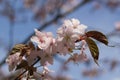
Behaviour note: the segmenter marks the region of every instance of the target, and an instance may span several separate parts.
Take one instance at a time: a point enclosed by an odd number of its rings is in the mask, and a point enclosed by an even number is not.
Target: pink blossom
[[[53,56],[50,54],[48,54],[43,51],[39,54],[39,56],[41,59],[40,60],[40,64],[43,66],[47,63],[51,64],[52,66],[53,62]]]
[[[87,27],[88,26],[86,26],[82,24],[79,23],[81,22],[77,19],[74,19],[74,18],[70,20],[65,20],[63,25],[62,28],[64,30],[60,31],[63,32],[60,34],[64,33],[68,34],[68,33],[72,35],[76,35],[77,34],[79,36],[84,35],[85,31]],[[59,32],[59,29],[58,30]]]
[[[72,29],[73,25],[72,22],[69,20],[65,20],[63,25],[61,26],[63,27],[58,28],[57,32],[58,36],[63,37],[65,37],[67,34],[68,36],[72,35],[73,27]]]
[[[68,39],[63,38],[63,39],[58,38],[57,41],[57,47],[56,48],[58,53],[59,51],[59,54],[65,55],[72,52],[72,48],[73,50],[75,48],[75,44],[74,41],[72,41]]]
[[[53,49],[52,48],[55,42],[55,39],[53,37],[51,32],[41,32],[36,29],[35,28],[35,32],[36,36],[33,36],[31,39],[31,41],[37,43],[38,47],[43,50],[50,53],[54,53],[52,51]]]
[[[116,30],[120,30],[120,21],[118,22],[116,22],[115,25]]]
[[[48,80],[50,76],[48,74],[49,72],[53,72],[52,70],[48,69],[49,68],[45,65],[47,64],[48,64],[48,63],[52,65],[53,63],[53,56],[56,52],[57,53],[61,55],[71,54],[71,56],[68,60],[67,62],[71,61],[76,62],[82,61],[83,60],[87,60],[86,54],[84,53],[86,42],[83,40],[79,40],[83,37],[84,37],[85,31],[87,27],[88,26],[86,26],[82,24],[79,23],[81,22],[77,19],[73,19],[69,20],[65,20],[63,24],[57,31],[57,37],[55,38],[53,38],[53,36],[51,32],[41,32],[36,29],[35,30],[35,36],[32,36],[31,39],[32,42],[37,44],[38,47],[33,49],[33,48],[31,50],[31,46],[29,45],[25,45],[29,48],[26,49],[30,50],[30,54],[26,56],[25,54],[23,57],[20,57],[20,53],[16,53],[12,55],[8,56],[7,60],[6,58],[6,62],[7,62],[9,66],[9,70],[12,71],[20,62],[23,58],[24,56],[24,58],[28,63],[30,65],[26,67],[33,67],[36,65],[32,65],[36,60],[39,56],[40,58],[40,66],[43,66],[43,70],[41,74],[40,72],[40,77],[42,79]],[[81,50],[79,49],[81,52],[81,53],[82,54],[74,53],[74,51],[76,47],[77,41],[78,41],[78,47],[80,46],[80,42],[79,41],[81,41],[82,45],[81,43]],[[33,77],[38,72],[36,71],[35,71]],[[21,53],[26,53],[25,51]],[[36,76],[36,78],[39,77],[39,76]],[[32,47],[35,46],[33,45],[32,45]],[[50,79],[52,80],[52,78]],[[57,77],[56,79],[58,79]]]
[[[34,51],[31,51],[29,56],[25,59],[27,59],[29,65],[31,65],[35,62],[37,57],[39,57],[39,56],[41,52],[36,50],[32,50]]]
[[[57,53],[56,46],[56,39],[53,38],[50,45],[48,47],[45,51],[45,53],[49,54],[53,54]]]
[[[9,55],[7,59],[6,60],[7,64],[8,62],[9,67],[9,71],[12,71],[18,63],[19,62],[20,62],[22,58],[19,57],[20,53],[19,52],[12,55]]]
[[[46,65],[44,66],[43,67],[43,72],[41,73],[46,74],[47,74],[51,72],[55,72],[52,70],[50,70]]]
[[[28,60],[29,65],[33,64],[33,62],[35,62],[37,57],[40,57],[40,65],[43,66],[47,63],[52,64],[53,64],[53,58],[52,54],[46,53],[46,52],[42,50],[36,51],[38,50],[34,50],[34,52],[33,50],[27,58],[27,62]]]
[[[64,38],[68,40],[69,39],[70,40],[71,38],[72,41],[76,41],[78,39],[83,35],[85,34],[85,32],[86,28],[88,27],[82,24],[80,24],[79,20],[75,19],[70,19],[72,20],[65,20],[63,26],[62,24],[62,28],[61,26],[57,31],[58,37],[60,38]]]
[[[87,61],[88,59],[87,60],[87,55],[84,53],[79,54],[75,53],[74,52],[73,56],[72,56],[65,62],[67,63],[71,61],[74,61],[72,62],[77,63],[81,61]]]
[[[82,24],[81,24],[76,27],[74,27],[73,34],[76,34],[80,36],[85,34],[85,29],[88,27],[86,25]]]
[[[75,19],[70,19],[72,20],[65,20],[63,26],[62,24],[62,28],[61,26],[57,31],[57,33],[58,35],[56,40],[57,44],[57,49],[59,53],[63,53],[64,55],[71,52],[75,47],[75,41],[79,39],[81,36],[85,34],[85,29],[88,27],[82,24],[80,24],[79,20]]]

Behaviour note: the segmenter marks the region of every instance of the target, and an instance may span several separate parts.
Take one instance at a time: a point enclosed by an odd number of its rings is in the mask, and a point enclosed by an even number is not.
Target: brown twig
[[[27,72],[27,70],[24,71],[15,78],[15,80],[20,80],[20,78],[23,74]],[[40,59],[39,57],[31,66],[34,66]]]

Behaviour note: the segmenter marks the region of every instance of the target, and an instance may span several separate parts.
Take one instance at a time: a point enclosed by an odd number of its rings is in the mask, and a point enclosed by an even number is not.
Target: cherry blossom
[[[59,53],[59,54],[66,55],[67,53],[71,53],[73,51],[71,50],[75,48],[75,43],[73,41],[69,40],[69,41],[64,38],[62,39],[57,39],[57,48],[56,48]]]
[[[81,25],[78,19],[74,19],[74,18],[70,20],[65,20],[63,25],[61,25],[63,26],[59,28],[57,32],[58,36],[63,37],[69,37],[73,39],[77,39],[74,37],[77,37],[78,40],[80,36],[85,34],[85,32],[86,28],[88,27],[82,24]],[[76,35],[77,36],[75,36],[75,35]]]
[[[118,30],[119,32],[120,28],[120,21],[118,22],[116,22],[115,25],[116,30]]]
[[[18,61],[19,63],[21,59],[20,56],[19,58],[20,54],[19,52],[16,53],[11,55],[10,54],[6,60],[7,64],[8,62],[9,67],[9,71],[12,71],[18,63]]]
[[[51,32],[41,32],[36,29],[35,30],[35,35],[37,36],[33,36],[31,39],[31,41],[37,43],[38,47],[43,50],[49,49],[48,48],[49,46],[54,43],[54,40]]]
[[[33,51],[29,54],[31,55],[27,57],[27,60],[30,66],[33,62],[35,62],[37,57],[41,58],[40,59],[40,62],[41,66],[44,66],[46,63],[53,64],[53,56],[51,54],[47,53],[44,52],[46,51],[41,50],[37,51],[38,50]]]
[[[41,58],[40,62],[42,66],[46,64],[47,61],[49,64],[53,64],[53,56],[49,55],[45,55],[41,54]]]
[[[58,52],[64,54],[65,56],[68,52],[69,53],[73,51],[71,50],[75,48],[75,41],[79,39],[80,39],[81,36],[85,34],[85,29],[88,27],[82,24],[80,24],[79,20],[75,19],[70,19],[72,20],[65,20],[63,26],[62,24],[62,28],[61,26],[57,31],[58,36],[56,40],[57,43],[59,47],[58,50]]]
[[[27,58],[28,64],[31,65],[32,65],[32,63],[37,59],[35,58],[39,57],[40,53],[40,51],[34,50],[33,51],[32,50],[30,54]]]
[[[55,72],[52,70],[50,70],[46,65],[44,66],[43,67],[43,72],[41,73],[46,74],[47,74],[51,72]]]
[[[19,54],[18,52],[8,56],[8,58],[6,60],[9,66],[9,70],[11,71],[17,67],[17,66],[23,58],[24,57],[25,61],[26,59],[26,64],[20,65],[19,66],[29,72],[33,73],[33,76],[36,76],[36,78],[40,77],[40,79],[51,80],[53,79],[48,77],[50,77],[48,73],[53,72],[52,70],[48,69],[49,68],[45,65],[48,64],[53,65],[54,61],[54,55],[59,54],[64,56],[68,54],[70,55],[70,58],[68,58],[67,62],[73,61],[74,63],[82,61],[87,60],[87,59],[86,55],[84,51],[85,51],[86,45],[87,44],[85,40],[84,41],[84,37],[86,37],[85,33],[86,31],[87,26],[83,24],[81,24],[79,20],[72,18],[74,19],[66,20],[65,20],[62,26],[57,30],[57,34],[56,38],[54,38],[52,33],[50,32],[43,32],[36,30],[38,29],[33,30],[35,31],[35,35],[30,38],[31,43],[32,42],[31,46],[30,44],[26,44],[27,48],[21,48],[25,50],[21,50],[20,50]],[[39,65],[43,67],[42,72],[41,70],[40,74],[36,73],[38,72],[36,68],[35,66],[37,59],[39,61]],[[29,50],[29,55],[25,55],[27,54],[26,51]],[[74,52],[75,50],[79,50],[79,52]],[[32,70],[31,68],[35,68],[36,70]],[[76,48],[77,46],[81,48],[77,49]],[[22,52],[22,56],[20,56]],[[16,49],[18,48],[16,47],[15,47]],[[78,41],[78,45],[77,43]],[[25,51],[23,52],[21,51]],[[22,79],[24,80],[24,78]]]
[[[77,63],[81,61],[87,61],[87,57],[85,53],[77,54],[79,53],[74,53],[73,56],[72,56],[65,62],[67,63],[71,61],[74,61],[72,62]]]

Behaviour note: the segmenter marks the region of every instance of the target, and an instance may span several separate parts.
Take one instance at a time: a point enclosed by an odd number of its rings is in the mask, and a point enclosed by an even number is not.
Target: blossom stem
[[[20,80],[20,78],[23,74],[27,72],[27,70],[23,71],[20,75],[15,78],[15,80]],[[39,56],[38,59],[30,66],[34,66],[41,58]]]

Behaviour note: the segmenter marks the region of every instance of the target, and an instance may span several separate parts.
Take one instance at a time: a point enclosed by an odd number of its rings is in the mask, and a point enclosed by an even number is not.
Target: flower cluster
[[[30,76],[35,74],[36,71],[37,73],[36,67],[33,66],[36,64],[36,61],[40,61],[40,66],[44,67],[43,68],[43,72],[41,72],[41,78],[42,80],[42,75],[47,76],[49,72],[51,72],[52,71],[47,68],[48,63],[52,65],[54,61],[54,55],[61,55],[65,56],[66,55],[70,55],[70,57],[66,62],[72,61],[76,63],[82,60],[87,60],[87,58],[85,52],[84,52],[86,48],[86,44],[88,44],[90,50],[93,58],[94,58],[95,62],[99,59],[98,58],[99,54],[98,49],[94,41],[90,38],[89,37],[95,38],[96,39],[107,45],[108,42],[107,41],[106,37],[101,33],[96,31],[92,31],[86,32],[86,28],[88,27],[80,23],[81,22],[77,19],[73,19],[69,20],[65,20],[63,24],[59,29],[58,27],[57,34],[56,38],[54,38],[52,33],[50,32],[42,32],[35,29],[35,35],[31,37],[30,41],[29,43],[25,45],[26,44],[18,44],[12,49],[11,53],[6,60],[9,66],[9,70],[12,71],[12,70],[25,69],[28,73]],[[103,38],[100,38],[95,36],[96,34]],[[77,51],[78,53],[76,53],[76,49]],[[78,52],[79,49],[80,52]],[[93,49],[95,48],[96,50]]]

